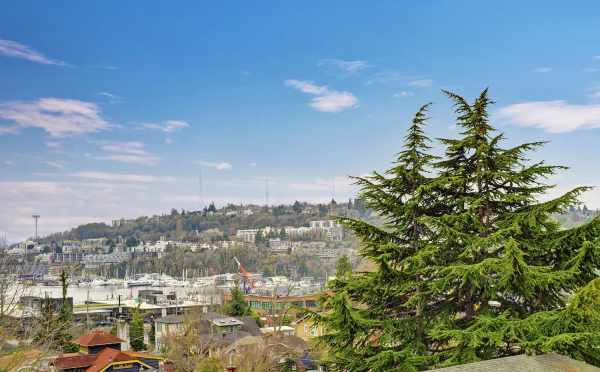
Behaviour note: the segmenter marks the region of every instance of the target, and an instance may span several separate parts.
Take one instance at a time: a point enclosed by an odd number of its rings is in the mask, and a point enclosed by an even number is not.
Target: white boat
[[[143,277],[142,278],[129,280],[125,282],[126,287],[135,287],[148,286],[152,286],[155,282],[151,280]]]
[[[90,282],[90,286],[92,287],[103,286],[108,286],[109,284],[109,282],[103,279],[96,278],[98,279],[95,279]]]

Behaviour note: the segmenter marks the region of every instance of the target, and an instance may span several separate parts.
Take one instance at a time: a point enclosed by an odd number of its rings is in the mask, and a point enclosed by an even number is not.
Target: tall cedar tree
[[[333,284],[333,294],[324,300],[325,312],[312,315],[329,333],[320,340],[330,348],[332,369],[359,371],[418,370],[524,353],[559,352],[600,366],[600,280],[597,276],[600,265],[600,218],[574,229],[561,229],[551,216],[577,204],[579,195],[588,188],[577,188],[557,198],[539,202],[551,187],[543,180],[563,168],[529,161],[525,154],[541,146],[542,142],[528,143],[507,149],[500,147],[503,137],[488,122],[488,109],[491,103],[485,89],[472,105],[455,93],[445,92],[455,104],[461,139],[441,139],[446,150],[442,159],[436,159],[428,153],[428,140],[422,131],[427,105],[416,114],[394,167],[383,175],[376,173],[356,181],[362,188],[361,196],[367,206],[386,218],[387,224],[379,228],[358,220],[341,219],[362,241],[361,254],[376,264],[376,271],[356,274]],[[429,176],[428,169],[435,169],[435,175]]]
[[[130,345],[134,351],[138,351],[145,350],[146,346],[144,343],[144,319],[138,304],[138,307],[133,310],[132,314],[132,318],[129,323],[129,341]]]

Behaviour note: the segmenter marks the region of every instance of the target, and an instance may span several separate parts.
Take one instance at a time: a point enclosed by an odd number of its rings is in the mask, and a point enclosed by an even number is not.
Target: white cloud
[[[415,80],[409,81],[408,84],[409,86],[422,87],[429,87],[433,84],[433,80],[431,79],[417,79]]]
[[[99,181],[122,182],[145,183],[173,182],[175,179],[171,177],[167,177],[155,176],[143,174],[130,174],[116,173],[92,171],[84,171],[82,172],[72,173],[68,176],[84,179],[87,179]]]
[[[232,169],[232,165],[228,162],[210,162],[206,161],[200,160],[195,162],[196,164],[207,167],[212,168],[219,171],[228,170]]]
[[[406,76],[398,72],[394,71],[381,71],[383,72],[378,72],[370,76],[367,80],[365,84],[367,85],[380,84],[385,84],[402,80],[406,80]]]
[[[600,99],[600,85],[596,86],[595,86],[590,89],[589,90],[590,94],[589,92],[588,97],[595,100]]]
[[[555,101],[541,101],[527,102],[510,105],[502,108],[496,113],[498,119],[520,126],[540,128],[552,133],[562,133],[574,131],[580,129],[600,128],[600,105],[596,104],[584,105],[580,105],[570,104],[562,100]]]
[[[124,98],[121,96],[108,92],[99,92],[98,95],[99,95],[106,98],[110,103],[120,103],[124,102]]]
[[[44,164],[53,168],[60,169],[64,169],[64,164],[58,162],[50,161],[43,161]]]
[[[600,68],[590,67],[586,68],[584,68],[583,71],[588,73],[592,73],[599,72],[600,70]]]
[[[289,80],[285,80],[284,85],[292,87],[304,93],[315,95],[321,95],[329,93],[327,86],[319,86],[310,81],[304,81],[292,79],[287,79]]]
[[[112,65],[92,65],[94,66],[90,66],[90,67],[99,69],[110,70],[118,70],[119,68],[119,67]]]
[[[187,122],[179,120],[168,120],[161,123],[148,123],[142,124],[143,128],[158,130],[168,133],[174,132],[181,129],[189,127],[189,125]]]
[[[43,98],[35,101],[16,101],[0,103],[0,118],[9,121],[12,125],[0,127],[0,132],[16,133],[22,128],[32,127],[42,129],[54,137],[63,137],[100,131],[108,128],[109,124],[101,117],[101,112],[98,106],[93,103],[70,99],[50,98]]]
[[[316,111],[333,113],[342,111],[346,109],[353,108],[358,106],[358,100],[351,92],[331,90],[326,86],[320,86],[315,84],[314,82],[289,79],[284,82],[285,85],[296,89],[304,93],[316,96],[317,97],[312,98],[309,104]]]
[[[414,93],[410,91],[401,91],[399,92],[394,94],[393,97],[397,98],[406,97],[414,96]]]
[[[109,154],[96,158],[102,160],[111,160],[124,163],[137,164],[142,165],[153,166],[158,164],[161,158],[149,153],[145,149],[145,145],[140,142],[132,141],[130,142],[104,142],[100,144],[100,149]]]
[[[357,74],[361,71],[369,67],[368,62],[361,60],[349,61],[338,59],[323,59],[319,61],[318,66],[323,67],[329,71],[341,77],[346,77]]]
[[[14,162],[9,160],[4,160],[3,163],[4,165],[9,166],[13,166],[14,164]]]
[[[255,162],[251,162],[247,165],[251,167],[256,167],[257,165],[257,163]]]
[[[356,187],[353,182],[349,177],[341,176],[336,176],[329,179],[318,178],[310,181],[291,182],[287,185],[291,190],[310,192],[323,192],[336,194],[339,192],[345,194],[355,191]]]
[[[54,141],[48,141],[45,143],[46,147],[47,147],[51,149],[62,149],[63,145],[63,143],[62,142]]]
[[[63,61],[51,59],[45,56],[41,53],[34,50],[27,46],[14,41],[4,39],[0,39],[0,55],[15,58],[24,59],[33,62],[42,64],[51,65],[67,66],[68,64]]]
[[[600,55],[597,55],[593,57],[594,59],[599,60],[600,60]]]
[[[544,67],[538,67],[533,69],[532,71],[538,73],[547,73],[552,71],[553,70],[552,67],[542,66]]]
[[[164,143],[169,145],[174,143],[174,141],[173,140],[169,138],[165,138]]]

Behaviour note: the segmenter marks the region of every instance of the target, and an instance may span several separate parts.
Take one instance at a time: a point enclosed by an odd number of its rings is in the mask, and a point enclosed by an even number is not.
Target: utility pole
[[[34,218],[35,226],[35,230],[34,241],[36,241],[37,243],[38,235],[38,221],[40,217],[40,215],[32,215],[33,220]]]

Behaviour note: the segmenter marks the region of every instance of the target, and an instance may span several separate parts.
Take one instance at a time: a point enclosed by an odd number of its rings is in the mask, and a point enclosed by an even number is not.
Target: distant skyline
[[[509,1],[482,6],[476,1],[407,3],[395,1],[265,2],[90,2],[64,1],[47,6],[31,0],[3,3],[0,19],[0,232],[13,242],[33,235],[33,214],[40,214],[39,235],[65,230],[83,223],[164,213],[172,208],[194,210],[204,201],[265,204],[265,179],[269,179],[270,204],[299,200],[315,202],[345,201],[356,192],[347,177],[387,169],[401,147],[405,129],[420,104],[434,102],[427,132],[433,137],[456,136],[451,105],[439,90],[451,89],[471,100],[487,86],[494,101],[492,123],[508,137],[508,144],[536,140],[550,141],[533,159],[572,167],[549,181],[558,185],[555,194],[577,185],[600,185],[600,7],[599,2]],[[589,208],[600,208],[600,189],[583,196]]]

